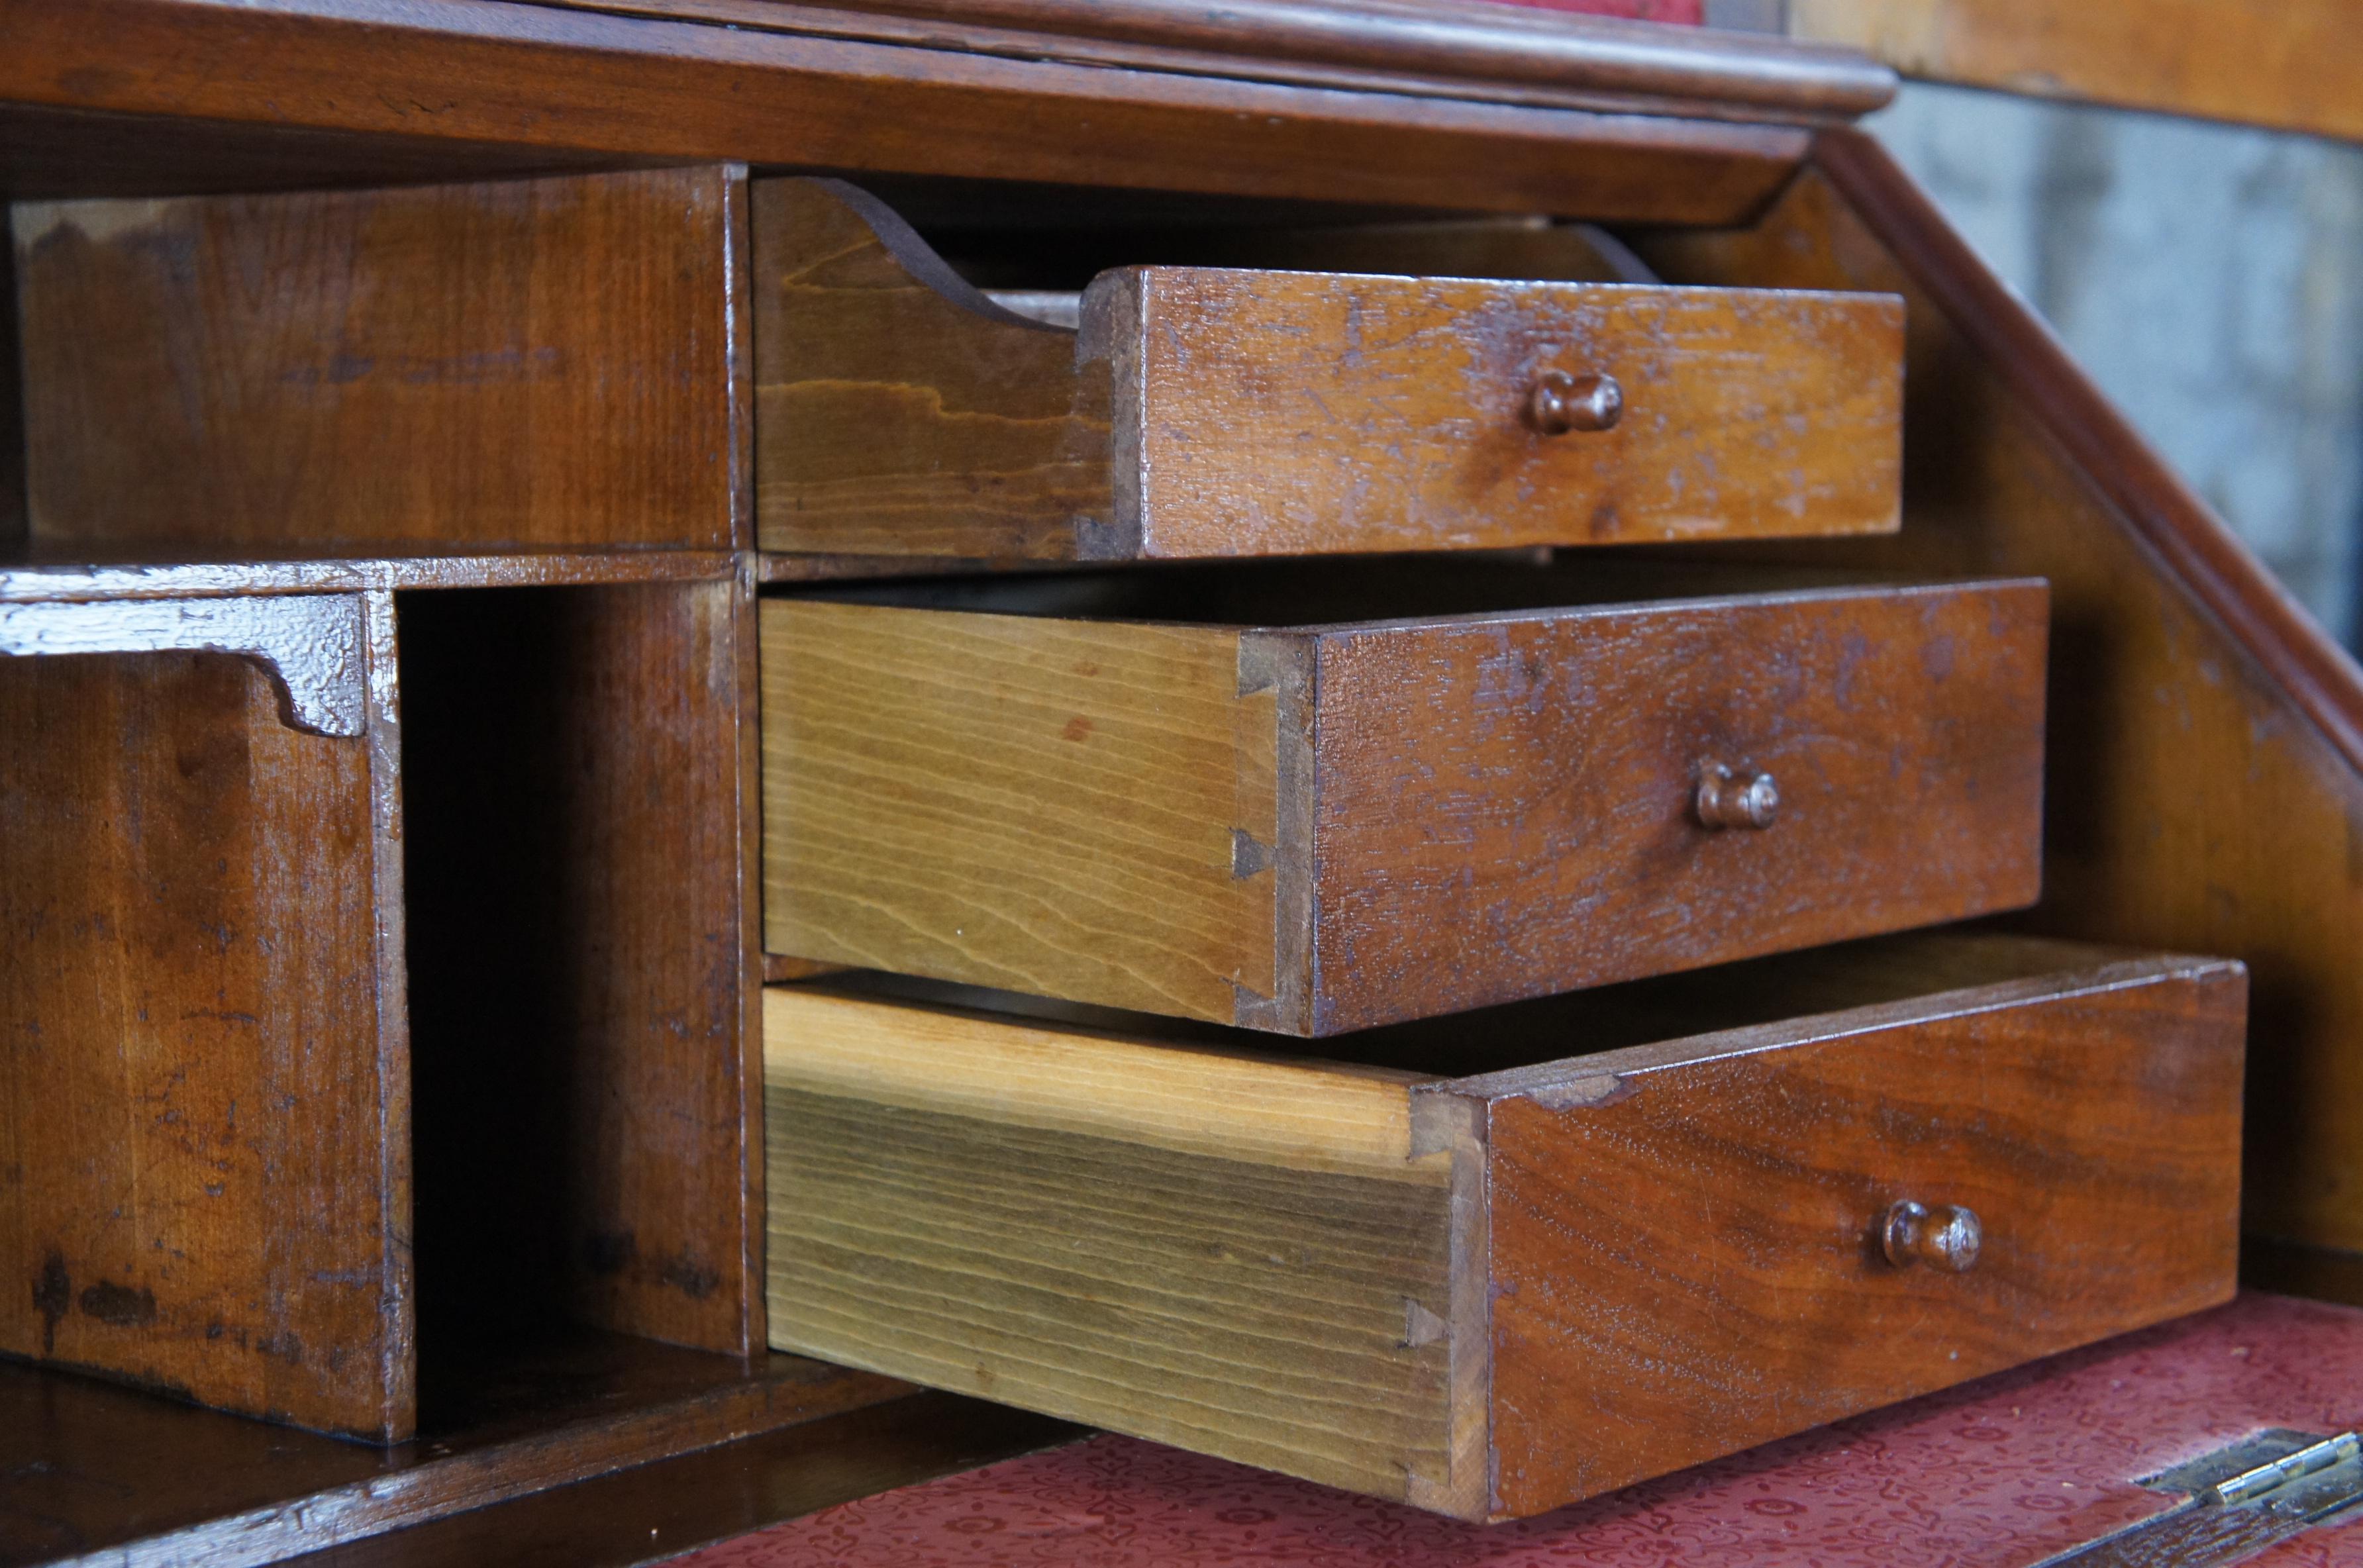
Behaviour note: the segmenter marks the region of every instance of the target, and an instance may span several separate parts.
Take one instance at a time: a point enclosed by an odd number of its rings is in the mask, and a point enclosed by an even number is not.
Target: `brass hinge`
[[[2363,1519],[2363,1440],[2353,1430],[2324,1438],[2291,1430],[2260,1432],[2137,1483],[2149,1489],[2185,1495],[2182,1502],[2158,1516],[2044,1560],[2034,1568],[2125,1568],[2168,1562],[2179,1568],[2228,1568],[2310,1529]]]

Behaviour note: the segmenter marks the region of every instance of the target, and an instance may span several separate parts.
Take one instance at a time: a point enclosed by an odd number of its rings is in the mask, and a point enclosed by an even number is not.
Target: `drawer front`
[[[1050,559],[1172,558],[1890,532],[1899,520],[1903,305],[1894,296],[1144,267],[1103,273],[1080,302],[1081,331],[1016,316],[967,284],[888,208],[837,182],[778,179],[752,184],[758,538],[764,549],[808,553]]]
[[[2245,972],[2230,962],[2152,961],[2120,965],[2066,988],[1995,988],[1935,1012],[1915,1004],[1775,1040],[1730,1038],[1726,1055],[1653,1066],[1645,1050],[1456,1087],[1488,1099],[1495,1512],[1524,1515],[2229,1298],[2236,1268]],[[1962,1209],[1974,1216],[1980,1238],[1966,1271],[1953,1273]],[[1930,1211],[1916,1226],[1901,1221],[1891,1262],[1887,1221],[1907,1201]]]
[[[1893,531],[1899,518],[1903,309],[1889,296],[1149,268],[1104,274],[1084,295],[1081,354],[1113,366],[1116,505],[1122,552],[1168,558],[1860,534]]]
[[[2038,892],[2045,613],[2040,583],[1988,583],[1642,604],[1480,619],[1260,632],[789,601],[763,608],[766,942],[772,952],[1300,1034],[1327,1033],[1985,913],[2030,902]]]
[[[1311,817],[1314,1031],[1326,1033],[1963,918],[2033,902],[2039,891],[2047,590],[2026,582],[1783,595],[1634,606],[1481,622],[1327,632],[1318,639]]]

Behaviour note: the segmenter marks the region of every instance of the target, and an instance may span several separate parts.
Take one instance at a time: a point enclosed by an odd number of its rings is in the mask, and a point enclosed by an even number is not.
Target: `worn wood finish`
[[[760,1345],[760,1187],[750,1192],[749,910],[752,889],[741,868],[740,585],[727,581],[405,596],[403,602],[412,909],[410,929],[419,1106],[419,1291],[426,1354],[561,1310],[600,1326],[705,1349],[742,1353]]]
[[[0,61],[0,100],[77,111],[270,124],[276,130],[350,132],[376,142],[447,149],[456,157],[536,148],[570,160],[590,151],[616,157],[1023,180],[1500,212],[1559,212],[1608,221],[1739,222],[1771,198],[1805,151],[1809,134],[1797,128],[1509,105],[982,56],[490,1],[424,8],[398,0],[272,0],[267,6],[204,0],[8,0],[0,22],[14,46]]]
[[[661,1347],[645,1340],[579,1331],[552,1333],[547,1322],[538,1341],[433,1362],[422,1376],[419,1440],[385,1451],[265,1425],[53,1372],[0,1364],[0,1564],[59,1562],[204,1562],[210,1568],[242,1568],[361,1541],[551,1489],[880,1404],[889,1423],[924,1421],[922,1410],[899,1406],[913,1391],[893,1380],[780,1354],[753,1362]]]
[[[2045,901],[2032,919],[2062,934],[2236,954],[2253,970],[2255,1030],[2246,1206],[2251,1231],[2314,1246],[2363,1252],[2363,973],[2353,961],[2363,939],[2363,679],[2256,560],[2106,403],[2039,323],[1999,283],[1876,147],[1849,136],[1825,142],[1822,164],[1759,228],[1650,244],[1649,257],[1674,280],[1907,291],[1913,330],[1905,529],[1892,540],[1836,547],[1768,547],[1754,555],[1879,562],[1903,571],[2038,570],[2056,596]]]
[[[688,581],[728,579],[736,573],[737,557],[727,551],[670,549],[589,554],[560,550],[491,555],[365,557],[283,555],[275,559],[149,564],[122,561],[107,564],[72,558],[0,566],[0,604],[257,597],[288,594],[343,594],[421,589],[548,587],[605,583]]]
[[[766,993],[774,1343],[1475,1518],[1519,1517],[2228,1297],[2235,1256],[2244,971],[2230,961],[2153,957],[2014,937],[1925,936],[1826,949],[1691,982],[1655,981],[1383,1032],[1339,1047],[1396,1065],[1272,1060],[1237,1035],[1188,1043],[801,987]],[[1985,1249],[1967,1274],[1886,1264],[1873,1235],[1891,1203],[1912,1197],[1973,1207],[1985,1221]]]
[[[2353,89],[2363,62],[2363,27],[2346,0],[2280,0],[2266,6],[2225,6],[2218,0],[2080,0],[2071,5],[2016,0],[1789,0],[1787,28],[1790,37],[1864,50],[1909,74],[1980,86],[2228,120],[2353,139],[2363,138],[2363,105]]]
[[[1392,1497],[1446,1484],[1449,1355],[1449,1160],[1410,1160],[1409,1099],[1400,1077],[1263,1062],[882,1005],[797,988],[766,994],[772,1343]]]
[[[1314,1035],[2023,906],[2036,896],[2046,594],[2026,583],[1855,589],[1260,631],[796,600],[764,606],[766,942],[775,953]],[[1769,830],[1714,831],[1696,815],[1702,769],[1717,764],[1773,771],[1783,801]]]
[[[716,168],[371,192],[21,204],[14,212],[24,332],[29,527],[37,548],[98,548],[130,540],[161,555],[218,555],[295,544],[361,553],[409,547],[668,545],[728,548],[738,542],[732,496],[730,176]]]
[[[1995,987],[1845,1017],[1585,1059],[1453,1088],[1485,1101],[1489,1152],[1496,1514],[1523,1516],[1868,1408],[2230,1298],[2236,1267],[2244,974],[2228,961],[2148,961]],[[1887,1263],[1873,1234],[1890,1204],[1903,1199],[1969,1206],[1983,1223],[1982,1245],[1966,1273]]]
[[[395,743],[386,627],[371,604],[367,734],[334,739],[289,728],[272,679],[242,659],[216,653],[0,658],[0,730],[21,739],[0,761],[0,919],[11,954],[0,971],[6,1080],[0,1122],[0,1349],[318,1429],[392,1441],[412,1429],[407,1082],[400,977],[401,880],[389,751]]]
[[[768,550],[1057,558],[1182,558],[1879,532],[1895,525],[1902,337],[1901,312],[1858,297],[1151,267],[1105,273],[1084,293],[1077,335],[1010,314],[966,284],[893,214],[851,186],[799,180],[756,188],[759,539]],[[1614,429],[1550,435],[1526,414],[1538,376],[1613,375],[1623,402]]]
[[[1848,119],[1888,103],[1894,84],[1887,71],[1852,52],[1647,26],[1603,17],[1500,8],[1480,11],[1431,0],[1294,0],[1216,15],[1182,0],[846,0],[837,5],[785,5],[777,0],[554,0],[581,8],[1032,59],[1512,103],[1776,120]]]

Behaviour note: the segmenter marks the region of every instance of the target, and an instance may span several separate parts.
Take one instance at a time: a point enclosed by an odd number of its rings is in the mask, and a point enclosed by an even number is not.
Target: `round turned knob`
[[[1537,377],[1528,395],[1526,412],[1531,425],[1543,436],[1559,436],[1572,431],[1597,432],[1611,429],[1620,419],[1625,405],[1621,388],[1614,377],[1599,374],[1573,376],[1559,370],[1546,370]]]
[[[1769,773],[1736,771],[1720,764],[1703,767],[1694,806],[1701,824],[1709,829],[1742,828],[1758,830],[1770,826],[1778,814],[1781,800],[1777,783]]]
[[[1964,1273],[1975,1264],[1981,1246],[1981,1223],[1974,1211],[1962,1206],[1940,1205],[1933,1209],[1909,1199],[1896,1202],[1888,1210],[1880,1228],[1881,1247],[1888,1261],[1899,1268],[1920,1263],[1950,1273]]]

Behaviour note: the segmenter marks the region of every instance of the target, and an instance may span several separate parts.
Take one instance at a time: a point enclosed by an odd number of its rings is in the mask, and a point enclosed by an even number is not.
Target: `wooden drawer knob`
[[[1695,802],[1696,813],[1702,825],[1710,829],[1745,828],[1758,831],[1770,826],[1777,816],[1781,800],[1777,783],[1769,773],[1738,772],[1716,763],[1703,766]]]
[[[1543,436],[1559,436],[1572,431],[1597,432],[1613,428],[1622,415],[1624,402],[1621,387],[1612,376],[1594,374],[1573,376],[1559,370],[1546,370],[1537,378],[1527,399],[1527,416],[1532,426]]]
[[[1973,1209],[1943,1204],[1933,1209],[1908,1198],[1895,1203],[1888,1210],[1880,1231],[1882,1249],[1889,1262],[1899,1268],[1920,1263],[1948,1273],[1964,1273],[1975,1264],[1981,1246],[1981,1223]]]

